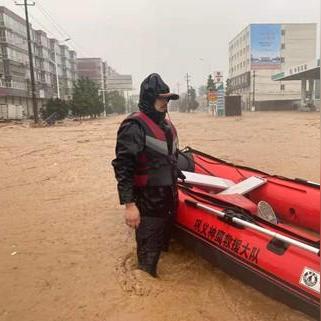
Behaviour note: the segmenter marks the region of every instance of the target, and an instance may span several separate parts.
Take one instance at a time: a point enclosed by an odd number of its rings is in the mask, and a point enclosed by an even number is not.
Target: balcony
[[[17,82],[10,80],[12,81],[4,80],[5,79],[0,79],[0,88],[6,88],[22,90],[27,90],[27,84],[24,82]]]

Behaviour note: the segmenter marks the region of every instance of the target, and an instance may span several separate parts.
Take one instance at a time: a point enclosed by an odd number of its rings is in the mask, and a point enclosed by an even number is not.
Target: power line
[[[42,8],[41,10],[39,3],[38,4],[37,9],[38,9],[45,18],[45,19],[51,23],[51,24],[55,29],[58,33],[60,35],[58,36],[64,38],[68,38],[74,43],[72,46],[77,48],[78,49],[75,51],[81,52],[79,53],[84,54],[83,50],[77,45],[76,45],[75,41],[73,41],[68,33],[65,33],[61,31],[57,25],[53,22],[53,18],[47,18],[49,17],[45,12]],[[57,38],[59,37],[54,37]],[[50,21],[48,20],[50,19]],[[86,57],[86,54],[85,55]]]
[[[65,37],[65,32],[61,31],[61,30],[54,20],[49,14],[44,7],[43,8],[39,1],[37,1],[37,9],[45,16],[49,18],[49,19],[52,23],[55,28],[62,37]],[[69,37],[71,37],[68,34],[66,35]]]
[[[73,42],[75,47],[77,47],[79,52],[85,56],[89,56],[86,53],[87,50],[74,40],[72,36],[60,25],[56,22],[57,18],[56,20],[49,11],[42,5],[41,4],[39,0],[37,0],[37,5],[38,3],[37,9],[50,21],[53,26],[62,37],[66,37],[71,39],[71,42]]]
[[[39,20],[35,18],[36,17],[29,12],[28,15],[33,19],[31,20],[35,21],[40,28],[47,33],[47,35],[51,38],[57,39],[58,38],[56,34],[48,29],[48,27],[45,27]],[[79,48],[76,50],[79,54],[80,53],[85,56],[87,55],[85,54]],[[70,45],[71,49],[73,49],[77,46],[73,45]],[[65,35],[61,36],[64,37],[65,37]],[[20,9],[23,10],[23,8]],[[58,42],[59,44],[59,41]]]
[[[29,11],[28,14],[32,19],[34,21],[39,25],[40,28],[41,26],[42,30],[43,30],[49,35],[53,37],[55,37],[53,33],[47,29],[48,28],[41,24],[38,19],[36,19]],[[23,11],[25,10],[22,7],[18,7]]]
[[[81,46],[74,41],[76,40],[71,39],[71,36],[65,31],[64,31],[62,27],[58,27],[60,26],[54,22],[54,18],[50,16],[50,15],[39,3],[37,0],[38,4],[34,7],[37,8],[47,21],[50,19],[50,21],[49,21],[59,35],[59,37],[57,37],[57,33],[54,32],[48,29],[48,27],[44,26],[36,17],[29,12],[29,16],[31,17],[33,21],[37,23],[41,29],[47,33],[51,38],[56,38],[56,39],[60,37],[65,38],[70,38],[70,41],[74,43],[69,47],[75,47],[77,52],[84,56],[88,56]]]

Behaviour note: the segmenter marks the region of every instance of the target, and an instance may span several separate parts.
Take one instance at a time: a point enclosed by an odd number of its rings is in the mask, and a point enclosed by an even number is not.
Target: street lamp
[[[48,60],[55,64],[56,79],[57,89],[57,98],[60,99],[60,89],[59,78],[58,67],[56,54],[55,45],[54,46],[54,61],[51,59]],[[69,38],[67,38],[60,42],[64,43],[72,39]],[[57,41],[58,43],[59,45],[59,41]]]

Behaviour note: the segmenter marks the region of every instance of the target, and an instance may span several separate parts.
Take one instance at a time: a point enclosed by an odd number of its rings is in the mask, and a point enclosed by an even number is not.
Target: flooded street
[[[52,128],[29,128],[25,125],[4,124],[0,128],[0,200],[1,204],[0,225],[0,321],[215,321],[311,321],[309,317],[265,296],[261,293],[233,278],[174,241],[170,252],[162,255],[159,265],[159,279],[152,279],[136,269],[134,236],[129,233],[123,221],[122,209],[119,203],[111,161],[114,157],[116,131],[123,116],[79,122],[70,121]],[[237,117],[215,119],[204,113],[188,114],[171,113],[171,118],[178,130],[181,148],[187,145],[226,160],[286,176],[304,178],[320,182],[320,126],[318,113],[276,112],[256,112]]]

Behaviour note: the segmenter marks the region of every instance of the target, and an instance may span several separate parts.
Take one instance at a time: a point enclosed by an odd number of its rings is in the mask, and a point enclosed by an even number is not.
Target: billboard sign
[[[222,82],[223,80],[223,72],[219,71],[214,71],[213,75],[214,77],[214,82],[217,83]]]
[[[281,43],[281,24],[252,24],[250,29],[251,59],[251,69],[280,69],[281,61],[280,55]]]
[[[212,91],[208,92],[208,97],[207,97],[209,102],[215,102],[217,100],[217,96],[215,92],[210,92]]]
[[[217,93],[216,110],[216,116],[224,116],[225,114],[225,106],[224,89],[224,85],[223,83],[219,83],[216,85]]]
[[[109,75],[108,74],[106,81],[107,90],[111,91],[116,90],[124,91],[128,91],[132,90],[133,87],[132,82],[132,76],[130,75],[122,75],[114,73],[113,73]]]

